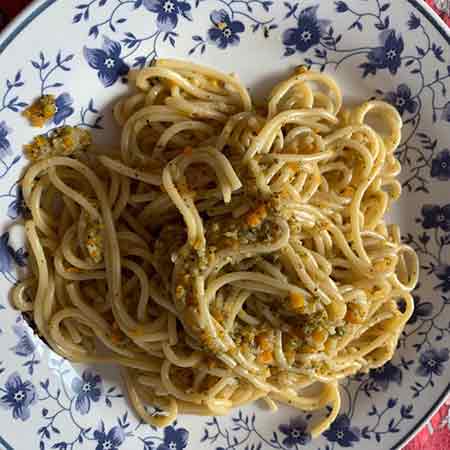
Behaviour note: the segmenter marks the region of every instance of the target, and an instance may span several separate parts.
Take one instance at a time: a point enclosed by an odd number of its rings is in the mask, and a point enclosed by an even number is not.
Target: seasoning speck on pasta
[[[130,401],[143,420],[155,426],[167,426],[180,414],[226,415],[234,408],[264,398],[273,410],[277,401],[307,411],[329,408],[323,419],[313,424],[310,431],[314,437],[328,429],[340,410],[339,380],[381,366],[392,358],[403,329],[413,312],[412,292],[418,280],[418,257],[412,249],[401,242],[399,226],[387,224],[384,217],[401,192],[395,151],[401,139],[402,121],[397,111],[385,102],[371,101],[351,109],[343,108],[341,89],[331,77],[302,68],[275,86],[264,105],[256,107],[240,79],[209,68],[178,60],[160,59],[154,66],[128,74],[138,90],[118,101],[113,113],[122,133],[119,147],[97,148],[86,129],[66,126],[35,138],[24,150],[31,162],[22,182],[23,196],[32,218],[25,223],[33,276],[15,287],[12,300],[18,309],[31,312],[38,331],[59,354],[78,363],[113,363],[122,368]],[[368,113],[383,122],[379,130],[367,125]],[[164,415],[150,415],[145,407],[152,405],[163,409]]]

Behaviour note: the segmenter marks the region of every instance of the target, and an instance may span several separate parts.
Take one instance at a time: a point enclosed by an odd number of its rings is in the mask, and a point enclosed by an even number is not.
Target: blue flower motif
[[[19,339],[17,344],[12,349],[17,355],[26,357],[32,355],[36,348],[36,346],[31,337],[28,331],[24,326],[20,325],[16,325],[12,328],[14,332]]]
[[[283,44],[289,47],[294,46],[298,52],[305,52],[315,45],[319,44],[322,35],[325,31],[326,26],[329,24],[329,21],[319,20],[317,16],[318,5],[303,9],[299,14],[297,28],[291,28],[286,30],[283,34]]]
[[[8,134],[12,131],[11,129],[7,127],[6,123],[2,120],[0,123],[0,157],[3,157],[7,155],[11,154],[11,148],[9,140],[7,138]]]
[[[192,21],[191,8],[189,3],[177,0],[144,0],[144,7],[150,11],[157,14],[157,26],[159,30],[166,32],[170,31],[176,28],[178,21],[178,15],[180,14],[185,18]]]
[[[385,100],[393,105],[398,110],[401,115],[406,111],[411,114],[415,113],[418,107],[418,103],[412,97],[412,93],[410,88],[405,84],[398,85],[397,92],[390,92],[386,94]]]
[[[431,205],[425,204],[422,208],[421,212],[423,217],[422,224],[423,228],[428,229],[441,228],[443,231],[448,232],[450,231],[450,204],[445,205],[443,208],[438,205]]]
[[[402,374],[401,370],[390,362],[388,362],[383,366],[379,368],[370,371],[370,377],[383,391],[387,391],[388,388],[391,382],[394,382],[401,386],[402,378]]]
[[[57,97],[55,101],[56,111],[55,115],[53,119],[54,124],[57,126],[74,113],[74,108],[72,107],[73,101],[72,97],[67,93],[63,93]]]
[[[9,244],[9,233],[5,231],[0,237],[0,272],[5,273],[10,272],[13,260],[12,255],[14,254],[14,250],[12,248]]]
[[[435,270],[436,277],[442,282],[435,287],[437,289],[442,289],[444,293],[450,292],[450,265],[440,265],[442,266],[438,266]]]
[[[311,436],[307,429],[307,422],[300,417],[296,417],[290,421],[289,425],[285,424],[281,424],[279,427],[280,432],[286,435],[282,442],[285,447],[292,448],[297,448],[298,445],[304,445],[308,444],[311,440]]]
[[[401,65],[401,55],[404,50],[404,41],[400,34],[397,38],[395,30],[388,30],[380,34],[381,45],[371,50],[368,54],[368,63],[361,64],[360,67],[364,69],[364,76],[370,73],[375,74],[378,69],[388,69],[392,76],[396,74]]]
[[[10,219],[14,220],[19,217],[23,217],[27,209],[24,201],[22,189],[19,183],[18,185],[17,183],[15,195],[15,199],[9,204],[7,214]]]
[[[336,7],[336,11],[339,13],[342,13],[348,11],[348,5],[343,1],[338,1],[336,2],[335,3]]]
[[[12,409],[13,418],[25,421],[30,418],[31,413],[30,410],[30,406],[37,402],[36,389],[30,381],[23,381],[17,372],[15,372],[9,376],[6,382],[4,389],[0,389],[5,394],[0,399],[0,406],[6,409]]]
[[[350,420],[347,415],[343,414],[338,416],[327,431],[322,434],[329,442],[334,442],[338,443],[341,447],[353,447],[353,442],[358,442],[360,439],[360,433],[359,429],[355,427],[351,427]]]
[[[449,350],[446,348],[442,348],[444,349],[438,350],[432,349],[428,350],[421,354],[419,361],[420,365],[417,369],[416,373],[420,376],[426,377],[435,375],[440,376],[444,373],[444,363],[449,360]]]
[[[84,371],[81,378],[75,378],[72,382],[72,388],[76,395],[75,409],[85,416],[90,410],[91,406],[91,402],[98,402],[101,396],[102,391],[101,378],[99,375],[95,375],[88,371]]]
[[[157,450],[181,450],[185,449],[188,443],[189,432],[186,429],[182,428],[175,429],[173,426],[169,426],[164,429],[164,438],[163,443],[158,446]]]
[[[214,26],[208,30],[208,36],[211,41],[216,44],[218,48],[225,49],[228,45],[235,46],[239,44],[240,40],[238,33],[242,33],[245,28],[242,22],[238,21],[232,21],[225,10],[221,9],[222,10],[215,10],[210,14],[210,19]]]
[[[121,427],[117,426],[113,427],[107,434],[105,431],[103,421],[99,430],[94,431],[94,437],[97,442],[96,450],[117,450],[121,446],[125,439],[125,434]]]
[[[432,161],[431,176],[437,178],[441,181],[445,181],[450,180],[450,151],[446,149],[438,154]]]
[[[100,80],[105,87],[111,87],[118,79],[118,78],[127,74],[129,70],[129,68],[121,57],[120,57],[122,49],[120,43],[117,42],[110,39],[105,36],[103,39],[102,49],[92,49],[84,47],[83,53],[90,67],[98,71],[98,76]]]
[[[413,30],[418,29],[421,24],[421,22],[419,18],[413,13],[411,13],[408,22],[407,22],[409,30]]]

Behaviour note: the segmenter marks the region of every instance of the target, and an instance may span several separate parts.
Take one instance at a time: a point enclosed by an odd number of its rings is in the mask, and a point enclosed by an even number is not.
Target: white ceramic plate
[[[7,449],[112,450],[127,449],[152,450],[213,449],[219,450],[314,449],[328,450],[346,447],[369,450],[379,445],[383,449],[400,447],[442,401],[449,388],[450,280],[450,99],[447,92],[450,80],[449,51],[450,36],[444,24],[419,0],[280,1],[256,0],[39,0],[26,10],[0,37],[0,447]],[[234,412],[227,418],[180,417],[177,423],[164,429],[154,429],[139,422],[130,411],[114,368],[74,366],[49,350],[9,305],[8,292],[26,261],[21,232],[17,222],[24,206],[16,184],[23,166],[22,147],[35,133],[20,115],[21,110],[42,92],[56,94],[58,110],[52,126],[68,123],[91,127],[97,139],[111,142],[118,137],[111,120],[112,101],[127,89],[121,81],[129,66],[144,66],[157,56],[187,58],[240,74],[254,94],[259,95],[296,65],[306,63],[336,76],[350,102],[373,97],[384,98],[396,105],[405,120],[404,141],[397,154],[403,165],[404,192],[393,219],[401,223],[407,241],[419,251],[422,268],[421,283],[416,293],[416,311],[406,329],[394,360],[383,368],[342,383],[343,403],[341,414],[323,438],[310,442],[305,430],[309,417],[287,407],[272,415],[257,404]]]

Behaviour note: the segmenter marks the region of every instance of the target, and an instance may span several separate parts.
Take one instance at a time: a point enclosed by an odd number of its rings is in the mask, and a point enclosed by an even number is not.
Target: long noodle
[[[399,227],[386,225],[384,217],[401,192],[397,179],[400,167],[393,154],[400,141],[402,122],[396,110],[384,102],[367,102],[351,111],[342,111],[342,94],[333,78],[302,69],[274,88],[265,106],[254,107],[247,91],[238,78],[182,61],[160,60],[152,67],[129,75],[139,92],[121,100],[113,112],[122,131],[121,150],[54,155],[32,162],[22,182],[24,199],[32,215],[25,225],[31,257],[32,276],[15,287],[12,300],[18,309],[31,313],[42,337],[65,358],[80,362],[113,362],[122,367],[132,405],[144,420],[159,427],[168,424],[180,413],[225,415],[232,409],[264,397],[273,410],[277,401],[312,412],[330,406],[332,412],[311,427],[314,436],[327,429],[340,410],[339,379],[384,365],[393,355],[400,335],[414,308],[411,293],[418,280],[418,260],[414,251],[401,242]],[[150,404],[164,409],[160,415],[147,412]],[[367,123],[369,115],[379,120],[376,130]]]

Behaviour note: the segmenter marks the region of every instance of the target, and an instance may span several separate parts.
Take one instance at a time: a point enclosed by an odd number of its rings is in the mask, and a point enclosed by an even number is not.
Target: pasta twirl
[[[342,94],[332,78],[302,69],[273,89],[266,104],[255,107],[239,78],[186,62],[161,59],[151,68],[129,74],[138,91],[119,101],[113,113],[123,132],[119,148],[98,149],[81,133],[83,148],[46,148],[45,156],[29,146],[28,153],[34,158],[22,182],[24,199],[32,214],[25,226],[31,257],[32,276],[15,288],[12,299],[17,308],[31,313],[40,333],[57,352],[75,362],[112,362],[122,368],[132,404],[145,421],[161,427],[181,413],[225,415],[234,407],[265,398],[273,409],[278,401],[309,412],[331,406],[331,413],[312,427],[313,436],[325,431],[340,411],[339,379],[381,366],[393,356],[401,331],[414,310],[411,293],[418,280],[418,259],[413,250],[402,243],[398,226],[385,223],[385,215],[400,194],[399,165],[393,154],[400,141],[402,122],[396,110],[384,102],[367,102],[351,110],[342,109]],[[153,404],[163,409],[164,414],[151,416],[145,408]],[[70,144],[71,129],[64,130],[59,146]],[[368,125],[369,115],[378,119],[380,129]]]

